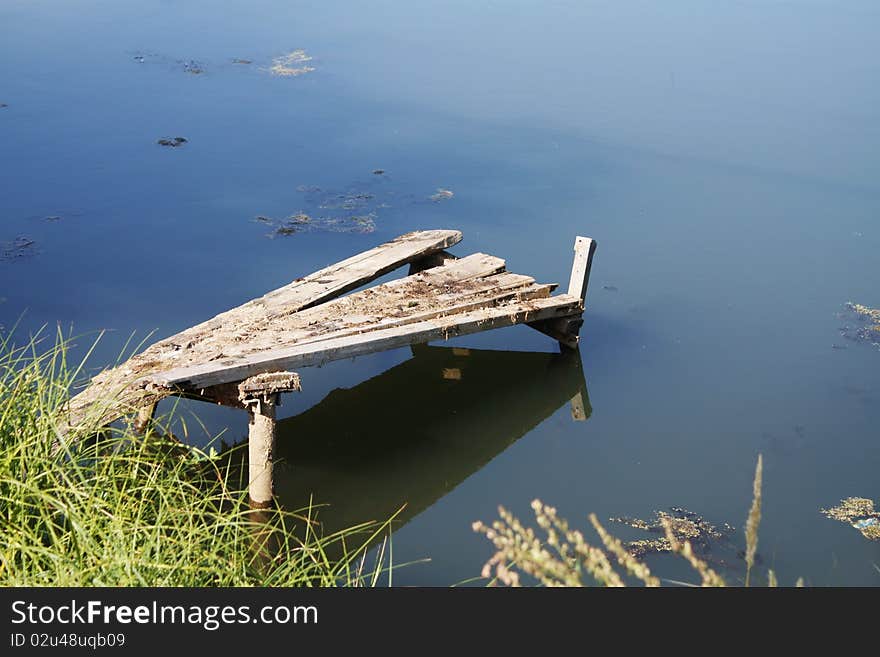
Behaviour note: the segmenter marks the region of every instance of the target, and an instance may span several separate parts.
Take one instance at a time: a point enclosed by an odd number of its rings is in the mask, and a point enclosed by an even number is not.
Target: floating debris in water
[[[845,306],[850,317],[860,323],[854,326],[847,325],[840,329],[841,336],[852,341],[856,341],[869,342],[880,349],[880,309],[871,308],[863,305],[851,302],[847,302]]]
[[[314,71],[314,67],[306,65],[306,62],[312,61],[312,57],[308,55],[303,49],[298,49],[284,55],[274,58],[271,65],[268,70],[274,75],[285,77],[293,77]]]
[[[617,287],[613,285],[603,285],[603,289],[607,291],[615,292],[619,291]]]
[[[846,304],[848,308],[878,326],[880,326],[880,309],[875,309],[859,304],[850,302]],[[880,331],[880,328],[876,329]]]
[[[444,200],[451,199],[454,195],[453,191],[443,188],[438,188],[435,194],[431,195],[429,199],[434,202],[438,202]]]
[[[821,513],[829,518],[847,523],[858,530],[869,540],[880,540],[880,514],[875,510],[873,501],[865,498],[850,497],[841,501],[839,505],[830,509],[820,509]]]
[[[200,63],[193,60],[182,60],[177,63],[182,65],[184,71],[188,73],[196,75],[204,73],[204,66]]]
[[[322,231],[328,232],[370,233],[375,231],[380,213],[389,208],[415,204],[426,204],[430,201],[424,196],[411,193],[402,193],[392,188],[393,181],[385,175],[385,169],[373,169],[372,175],[341,190],[328,189],[315,185],[301,184],[294,189],[303,197],[296,203],[297,211],[283,219],[275,219],[264,214],[254,217],[255,222],[274,227],[269,237],[290,235],[298,233]]]
[[[4,242],[0,242],[0,261],[12,261],[37,255],[36,242],[28,237],[20,236],[10,241]]]
[[[179,58],[171,57],[154,52],[142,51],[135,51],[132,55],[132,60],[137,63],[145,65],[162,64],[170,69],[184,72],[193,75],[199,75],[206,73],[209,69],[213,72],[227,68],[254,65],[255,60],[238,57],[231,57],[211,63],[190,58]],[[284,77],[295,77],[314,71],[314,67],[308,64],[313,58],[302,49],[298,49],[272,59],[269,63],[257,69],[261,71],[267,71],[273,75]]]
[[[334,209],[353,210],[365,207],[371,201],[375,198],[374,194],[362,192],[349,192],[342,194],[338,194],[327,198],[318,206],[322,209]]]
[[[164,138],[157,140],[157,144],[168,147],[176,148],[188,142],[187,138],[179,137],[175,137],[173,138]]]
[[[176,58],[172,58],[151,52],[137,51],[132,56],[133,61],[139,64],[149,64],[156,63],[163,64],[171,68],[195,75],[199,75],[205,72],[206,66],[202,62],[189,58],[184,59]]]
[[[8,106],[8,104],[4,103],[0,103],[0,109],[9,107]]]
[[[696,552],[706,552],[711,548],[711,544],[727,537],[735,531],[733,527],[725,523],[720,529],[709,523],[695,513],[680,507],[670,507],[670,512],[655,511],[652,520],[648,521],[642,519],[626,517],[610,518],[610,521],[627,525],[633,528],[662,535],[655,539],[642,539],[628,542],[624,545],[629,553],[638,558],[650,553],[671,552],[671,544],[665,536],[664,521],[669,521],[674,537],[680,541],[689,541]]]
[[[79,217],[85,214],[83,210],[67,208],[52,208],[44,214],[36,214],[25,217],[26,221],[36,221],[41,222],[54,223],[74,217]]]
[[[287,236],[300,233],[313,232],[358,233],[370,233],[376,231],[375,214],[360,215],[344,217],[314,217],[302,212],[298,212],[283,219],[278,220],[262,215],[255,217],[255,221],[272,226],[273,230],[268,237]]]

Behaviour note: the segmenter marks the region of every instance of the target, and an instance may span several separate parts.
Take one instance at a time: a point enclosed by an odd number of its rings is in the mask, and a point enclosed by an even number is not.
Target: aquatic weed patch
[[[195,76],[200,76],[207,73],[217,73],[229,68],[244,68],[256,63],[256,59],[233,56],[220,61],[209,61],[200,59],[175,57],[152,51],[139,50],[131,53],[131,58],[134,63],[141,66],[161,66],[171,71],[176,71]],[[253,69],[278,77],[297,77],[317,70],[312,63],[314,58],[302,49],[296,49],[289,52],[273,57],[262,66],[258,65]]]
[[[865,498],[850,497],[843,500],[836,506],[829,509],[820,509],[821,513],[830,519],[834,519],[848,524],[860,531],[864,537],[870,540],[880,540],[880,513],[875,509],[873,500]]]
[[[666,536],[665,525],[668,524],[674,537],[680,541],[690,541],[696,550],[703,553],[709,552],[715,544],[721,542],[735,532],[735,528],[725,522],[718,528],[695,513],[680,507],[672,507],[667,511],[655,511],[652,518],[648,520],[623,516],[610,518],[611,522],[621,524],[660,536],[649,539],[639,539],[627,542],[625,546],[628,552],[636,557],[642,557],[648,554],[672,552],[672,544]]]
[[[846,310],[840,317],[850,320],[848,324],[840,328],[841,336],[851,341],[858,342],[867,342],[880,349],[880,309],[873,308],[853,302],[847,302],[845,306]]]
[[[298,196],[296,210],[282,219],[263,214],[254,217],[253,221],[271,227],[267,237],[271,238],[311,232],[350,233],[371,233],[375,231],[381,214],[390,209],[432,203],[451,198],[454,194],[449,190],[439,189],[437,194],[430,196],[421,196],[397,188],[384,169],[375,169],[368,180],[353,183],[343,189],[324,188],[314,185],[298,185],[295,190]]]
[[[588,542],[583,533],[575,529],[551,507],[536,499],[532,503],[538,530],[524,525],[504,507],[499,506],[499,519],[487,525],[479,521],[473,524],[474,531],[485,535],[496,550],[483,567],[481,575],[491,585],[519,586],[528,581],[543,586],[586,586],[592,583],[613,587],[626,586],[625,575],[651,587],[660,586],[661,582],[646,563],[635,556],[629,546],[607,532],[594,513],[587,517],[600,539],[601,547]],[[728,582],[694,549],[701,537],[723,533],[684,509],[673,509],[672,513],[658,512],[652,521],[625,518],[617,520],[636,528],[652,531],[662,528],[664,543],[660,544],[667,551],[686,560],[700,579],[699,585],[706,587],[726,586]],[[745,560],[750,571],[754,560],[760,516],[763,460],[759,454],[753,485],[753,500],[747,519]],[[777,586],[777,578],[771,569],[767,575],[767,586]],[[750,585],[747,571],[745,586]],[[803,586],[803,580],[798,579],[797,586]]]
[[[20,236],[8,241],[0,242],[0,261],[15,261],[21,259],[32,257],[38,253],[36,242],[31,238],[24,236]]]
[[[375,221],[376,213],[369,213],[364,215],[338,216],[323,216],[313,217],[303,212],[299,212],[284,218],[276,219],[260,215],[256,217],[254,221],[271,227],[271,232],[266,236],[271,237],[287,236],[301,233],[314,232],[349,233],[370,233],[375,231],[376,227]]]
[[[296,77],[314,71],[314,67],[308,64],[313,58],[302,49],[297,49],[283,55],[273,58],[268,70],[273,76],[290,77]]]

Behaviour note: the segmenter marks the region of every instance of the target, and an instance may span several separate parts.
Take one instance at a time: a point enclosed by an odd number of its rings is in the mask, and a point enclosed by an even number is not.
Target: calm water
[[[408,502],[394,541],[394,561],[432,560],[399,570],[397,583],[447,585],[477,575],[491,549],[469,526],[493,518],[499,502],[527,519],[531,498],[553,503],[578,526],[587,515],[648,517],[654,509],[683,506],[717,524],[732,523],[740,546],[756,456],[764,453],[764,511],[758,554],[787,584],[802,576],[812,585],[880,585],[880,545],[818,512],[847,495],[880,499],[880,350],[840,338],[840,313],[848,300],[880,307],[880,59],[875,39],[880,9],[871,1],[614,2],[446,2],[430,8],[403,2],[138,2],[3,0],[0,11],[0,218],[0,242],[31,239],[30,256],[0,261],[0,322],[8,326],[23,314],[20,331],[60,322],[82,335],[108,329],[92,365],[111,363],[131,333],[163,337],[353,253],[417,228],[457,228],[466,235],[456,254],[484,250],[507,258],[509,269],[566,282],[576,233],[598,239],[580,360],[560,357],[549,338],[520,326],[417,350],[400,350],[302,372],[305,392],[285,400],[279,496],[290,505],[314,495],[327,504],[327,524],[382,518]],[[272,239],[254,217],[316,211],[315,195],[301,188],[371,194],[376,230],[370,234],[315,232]],[[209,432],[237,442],[247,433],[243,414],[194,405]],[[315,70],[296,78],[267,73],[272,58],[303,48]],[[573,422],[568,400],[580,392],[591,416]],[[656,566],[666,577],[682,576],[676,562],[660,559]],[[207,436],[187,414],[188,437],[201,444]],[[187,137],[181,148],[162,148],[157,138]],[[455,197],[435,204],[427,199],[441,187]],[[443,368],[460,368],[460,381],[441,378]]]

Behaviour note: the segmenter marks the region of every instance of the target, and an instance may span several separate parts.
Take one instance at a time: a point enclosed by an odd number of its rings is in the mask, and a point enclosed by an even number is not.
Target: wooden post
[[[276,406],[278,402],[278,394],[271,394],[247,400],[249,416],[249,495],[252,506],[265,508],[271,503],[273,495],[273,461],[276,438]]]
[[[157,402],[152,402],[139,408],[133,426],[134,432],[139,435],[143,435],[154,418],[157,405]]]
[[[568,294],[580,298],[582,307],[584,306],[593,256],[596,249],[596,242],[589,238],[578,236],[576,238],[574,248],[575,256],[570,279]]]
[[[579,299],[581,312],[585,307],[585,301],[593,257],[597,244],[595,240],[577,235],[574,246],[575,255],[569,283],[568,294]],[[579,331],[583,323],[581,313],[572,316],[529,323],[531,327],[557,340],[563,348],[577,349],[579,345]]]

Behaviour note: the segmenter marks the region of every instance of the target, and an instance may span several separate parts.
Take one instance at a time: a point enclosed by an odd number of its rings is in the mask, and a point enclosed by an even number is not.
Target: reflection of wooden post
[[[273,456],[275,451],[276,431],[276,416],[277,394],[272,394],[246,401],[250,417],[249,422],[249,496],[252,504],[257,507],[266,507],[271,503],[273,495]]]
[[[582,393],[579,391],[570,401],[571,416],[573,421],[584,421],[587,419],[587,415],[585,407]]]
[[[570,407],[571,417],[573,421],[585,421],[591,416],[592,411],[583,370],[582,358],[578,348],[571,349],[565,348],[560,344],[560,364],[565,367],[573,367],[576,371],[576,379],[579,383],[577,391],[570,399]]]

